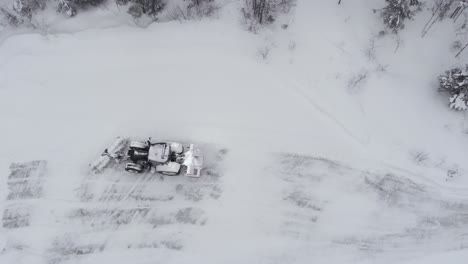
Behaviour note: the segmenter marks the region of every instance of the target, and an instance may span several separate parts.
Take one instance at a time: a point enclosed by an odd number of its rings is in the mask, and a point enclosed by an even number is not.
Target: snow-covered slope
[[[418,36],[427,14],[423,14],[402,33],[399,48],[392,36],[376,38],[382,22],[371,10],[382,6],[381,2],[366,0],[358,4],[300,0],[293,15],[284,19],[288,24],[287,29],[271,27],[255,35],[242,29],[235,3],[226,7],[219,20],[155,23],[146,28],[123,26],[45,35],[28,34],[9,37],[0,45],[0,116],[2,120],[0,158],[2,226],[0,230],[0,263],[383,263],[418,262],[430,252],[462,264],[467,252],[449,253],[468,247],[468,180],[464,158],[467,153],[464,115],[447,110],[446,98],[436,93],[435,77],[456,62],[449,48],[455,35],[450,24],[441,24],[423,39]],[[200,142],[206,146],[211,164],[209,173],[198,180],[179,178],[163,179],[112,172],[99,176],[89,176],[87,166],[115,137],[119,135]],[[23,164],[35,172],[26,178],[11,176],[9,165],[43,159],[46,163]],[[79,16],[70,22],[70,28],[80,29]],[[11,218],[22,222],[21,226],[9,225]]]

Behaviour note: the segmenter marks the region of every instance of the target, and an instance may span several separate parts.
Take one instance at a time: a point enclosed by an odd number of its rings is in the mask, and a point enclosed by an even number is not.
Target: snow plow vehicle
[[[125,170],[132,173],[140,173],[149,172],[172,176],[179,175],[183,175],[191,177],[200,177],[203,166],[203,156],[198,146],[194,144],[186,144],[175,142],[161,142],[153,143],[150,138],[146,141],[131,141],[127,139],[118,137],[109,148],[105,149],[100,158],[91,164],[91,171],[95,173],[99,173],[113,164],[120,164],[125,161]]]

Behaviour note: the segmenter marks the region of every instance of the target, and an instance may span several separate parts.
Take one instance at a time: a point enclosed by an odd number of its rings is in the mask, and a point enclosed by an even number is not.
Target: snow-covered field
[[[278,26],[253,34],[243,29],[235,3],[227,6],[217,18],[199,21],[155,23],[144,29],[103,20],[93,26],[91,15],[70,19],[67,23],[50,24],[50,34],[26,34],[9,36],[0,45],[0,219],[0,263],[442,263],[465,263],[468,256],[468,168],[466,164],[468,137],[464,113],[449,111],[446,98],[436,92],[436,75],[467,58],[465,54],[456,60],[450,47],[456,35],[450,23],[441,23],[423,39],[419,35],[428,13],[423,13],[402,32],[399,47],[393,37],[376,38],[382,27],[380,19],[371,9],[383,6],[383,1],[363,0],[356,4],[346,0],[340,5],[328,0],[300,0],[285,29]],[[209,166],[201,178],[168,177],[163,178],[109,171],[101,175],[90,175],[88,165],[118,136],[197,142],[205,146]]]

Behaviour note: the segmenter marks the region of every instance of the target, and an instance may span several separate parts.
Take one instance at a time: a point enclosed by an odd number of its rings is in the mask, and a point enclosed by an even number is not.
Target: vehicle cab
[[[148,156],[148,160],[155,165],[168,162],[171,154],[170,145],[169,145],[165,143],[155,143],[157,144],[153,144],[149,147]]]

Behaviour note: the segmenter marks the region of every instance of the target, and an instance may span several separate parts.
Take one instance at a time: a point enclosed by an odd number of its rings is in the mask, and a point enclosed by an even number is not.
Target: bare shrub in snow
[[[429,156],[430,155],[426,152],[422,151],[415,151],[410,153],[412,160],[418,164],[421,164],[428,160]]]
[[[293,40],[291,41],[290,41],[288,45],[288,49],[291,51],[294,51],[295,50],[297,45],[295,41]]]
[[[466,110],[467,106],[468,94],[468,65],[466,65],[464,69],[458,68],[458,67],[445,72],[444,75],[439,76],[439,90],[447,92],[450,94],[449,105],[451,109],[462,110]]]
[[[280,13],[285,13],[289,12],[291,8],[295,5],[295,0],[245,0],[245,5],[243,9],[242,7],[242,12],[247,24],[250,31],[256,31],[259,26],[268,24],[272,23],[276,20],[276,16]]]
[[[463,45],[461,41],[459,40],[457,40],[453,42],[450,48],[452,52],[453,51],[458,51],[463,48]]]
[[[368,76],[368,71],[366,70],[362,70],[361,72],[355,75],[351,78],[348,80],[347,87],[348,91],[352,93],[356,93],[360,91],[367,80]]]
[[[117,5],[129,5],[128,13],[134,18],[139,18],[145,15],[149,16],[153,21],[157,20],[157,17],[162,10],[164,9],[165,5],[162,0],[116,0]]]
[[[381,10],[381,15],[384,21],[385,26],[390,29],[395,33],[404,28],[404,22],[409,19],[412,19],[415,13],[421,10],[421,2],[418,0],[386,0],[387,6]]]
[[[183,20],[188,20],[188,12],[183,10],[180,6],[177,6],[171,10],[167,10],[168,16],[171,20],[177,20],[180,22]]]
[[[270,48],[267,46],[263,47],[258,49],[258,54],[262,60],[267,60],[270,53]]]
[[[459,169],[455,167],[456,168],[450,169],[447,171],[447,178],[450,179],[454,178],[454,177],[459,175],[460,174]]]
[[[215,4],[214,0],[188,0],[188,4],[187,9],[188,17],[202,17],[211,16],[220,8]]]
[[[364,50],[364,54],[368,59],[369,61],[373,62],[377,61],[376,48],[376,42],[377,38],[376,37],[372,37],[369,41],[369,46]]]
[[[378,73],[386,73],[388,68],[388,65],[384,65],[379,63],[376,67],[375,70]]]
[[[58,5],[58,12],[61,13],[65,14],[71,17],[72,16],[76,15],[76,14],[79,10],[83,10],[88,8],[97,6],[105,2],[107,0],[58,0],[59,4]]]
[[[220,7],[216,4],[214,0],[184,0],[185,4],[181,6],[182,5],[177,5],[170,10],[167,11],[168,15],[171,20],[176,20],[183,21],[181,20],[199,19],[203,17],[209,17],[214,15],[218,11]]]

